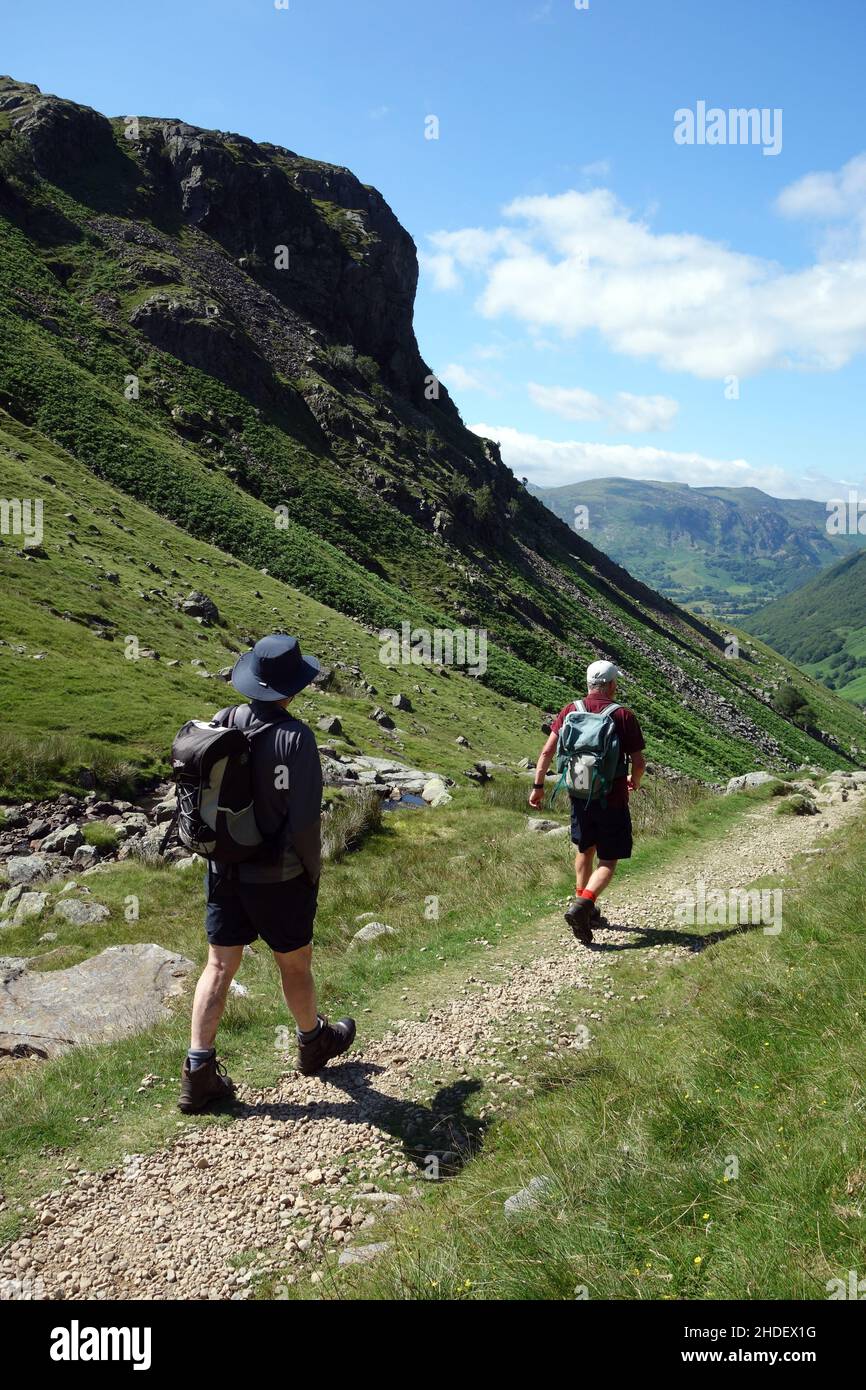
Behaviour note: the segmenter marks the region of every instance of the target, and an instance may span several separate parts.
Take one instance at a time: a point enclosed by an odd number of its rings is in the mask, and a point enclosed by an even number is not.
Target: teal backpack
[[[585,797],[586,803],[597,800],[604,806],[615,777],[625,775],[627,764],[621,753],[619,737],[612,715],[621,706],[613,701],[600,712],[589,712],[580,699],[566,716],[559,733],[556,754],[556,764],[560,779],[553,792],[551,804],[564,784],[572,797]]]

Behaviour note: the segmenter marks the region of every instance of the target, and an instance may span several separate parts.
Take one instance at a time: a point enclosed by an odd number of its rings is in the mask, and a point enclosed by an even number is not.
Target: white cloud
[[[518,477],[526,477],[538,486],[559,486],[589,478],[616,477],[648,480],[682,482],[697,486],[755,487],[776,496],[833,496],[832,485],[816,477],[792,478],[779,468],[754,466],[743,458],[727,459],[714,458],[695,452],[675,452],[648,446],[549,440],[505,426],[478,423],[469,426],[476,434],[495,440],[500,444],[504,461]]]
[[[686,232],[657,234],[607,189],[519,198],[504,209],[507,226],[436,232],[430,239],[435,251],[425,261],[438,289],[454,289],[470,274],[483,280],[477,306],[487,319],[517,318],[533,333],[556,333],[567,340],[594,329],[617,352],[707,379],[751,375],[773,367],[834,369],[866,348],[866,155],[833,174],[810,174],[782,192],[777,207],[787,217],[809,217],[830,231],[814,264],[790,271],[767,259],[735,251],[720,242]]]
[[[605,178],[609,176],[611,169],[610,161],[607,158],[581,165],[580,171],[583,176],[590,179],[597,178]]]
[[[620,430],[629,433],[642,433],[670,429],[679,409],[678,401],[662,395],[640,396],[618,391],[613,399],[608,400],[582,388],[547,387],[531,382],[528,388],[530,397],[539,407],[571,420],[603,422],[611,430]]]
[[[449,363],[438,376],[444,382],[450,391],[476,390],[489,394],[494,394],[490,387],[478,374],[474,373],[458,363]]]
[[[835,219],[861,216],[866,208],[866,153],[855,157],[835,172],[812,172],[783,189],[777,200],[777,208],[785,216],[823,222]]]

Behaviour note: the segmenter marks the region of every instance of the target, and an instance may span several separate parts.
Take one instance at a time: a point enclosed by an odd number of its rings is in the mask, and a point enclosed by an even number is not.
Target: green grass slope
[[[866,553],[850,556],[796,591],[761,610],[743,625],[847,700],[866,704]]]

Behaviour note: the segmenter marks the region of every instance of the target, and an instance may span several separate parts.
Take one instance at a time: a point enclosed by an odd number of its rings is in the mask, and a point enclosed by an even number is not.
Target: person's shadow
[[[481,1090],[483,1083],[480,1078],[462,1078],[437,1091],[429,1105],[414,1100],[386,1095],[371,1084],[373,1078],[385,1071],[385,1067],[359,1059],[326,1068],[321,1074],[322,1099],[311,1102],[292,1101],[249,1104],[237,1102],[233,1108],[237,1117],[266,1116],[285,1122],[301,1120],[337,1119],[348,1125],[372,1125],[401,1140],[405,1159],[414,1163],[431,1178],[453,1175],[481,1149],[488,1122],[466,1111],[466,1099]],[[337,1099],[335,1092],[347,1098]]]
[[[637,939],[619,942],[604,942],[595,940],[588,949],[600,953],[611,953],[642,949],[662,945],[676,945],[697,953],[730,937],[764,929],[773,924],[755,923],[737,924],[723,929],[702,934],[675,929],[641,927],[633,924],[621,924],[605,918],[604,922],[593,926],[593,930],[607,930],[636,934]]]

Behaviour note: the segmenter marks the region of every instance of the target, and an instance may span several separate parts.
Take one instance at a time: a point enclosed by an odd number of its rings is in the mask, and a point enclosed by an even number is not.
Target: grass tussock
[[[322,842],[323,860],[337,863],[347,854],[359,848],[366,839],[380,830],[382,826],[382,814],[381,797],[374,791],[359,791],[346,794],[330,802],[323,821]]]
[[[113,796],[133,796],[140,785],[142,771],[121,754],[86,739],[65,733],[52,733],[39,736],[21,735],[7,729],[0,732],[0,795],[13,799],[17,796],[36,798],[53,794],[60,788],[77,791],[94,788]]]

